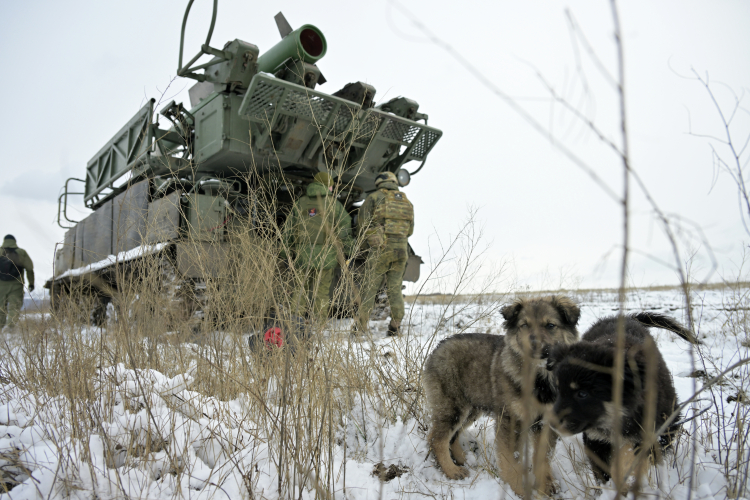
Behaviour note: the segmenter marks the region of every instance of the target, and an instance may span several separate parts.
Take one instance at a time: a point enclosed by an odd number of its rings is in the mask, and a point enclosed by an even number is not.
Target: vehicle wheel
[[[107,308],[110,298],[102,295],[95,295],[90,298],[88,310],[89,310],[89,323],[93,326],[101,327],[105,325],[107,321]]]
[[[184,278],[180,275],[174,262],[170,257],[165,255],[160,262],[161,292],[165,298],[165,312],[170,319],[176,322],[190,321],[193,317],[202,317],[206,307],[205,283]]]
[[[55,283],[53,282],[50,287],[50,305],[53,312],[57,314],[62,312],[70,300],[69,288],[64,283]]]
[[[51,292],[52,298],[52,309],[58,316],[89,325],[94,326],[103,326],[106,322],[106,311],[110,298],[94,287],[80,283],[70,285],[62,284],[53,285]]]

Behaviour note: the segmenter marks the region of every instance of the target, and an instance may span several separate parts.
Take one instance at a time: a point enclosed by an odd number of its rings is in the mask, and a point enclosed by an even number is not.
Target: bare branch
[[[396,0],[390,0],[410,21],[417,29],[427,36],[431,42],[444,50],[460,64],[481,83],[504,102],[536,130],[540,134],[549,138],[550,142],[570,160],[587,174],[608,196],[617,202],[621,202],[619,196],[599,176],[591,166],[562,143],[558,142],[548,134],[549,131],[523,108],[519,105],[517,101],[498,87],[488,78],[449,44],[428,30],[415,16]]]

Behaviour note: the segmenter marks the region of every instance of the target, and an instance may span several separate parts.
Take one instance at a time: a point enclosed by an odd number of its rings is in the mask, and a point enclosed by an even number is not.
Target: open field
[[[134,325],[127,335],[111,323],[102,329],[77,326],[43,314],[27,314],[22,332],[4,337],[0,365],[0,476],[8,498],[270,498],[400,499],[405,498],[515,498],[509,488],[498,479],[494,447],[494,421],[483,417],[461,439],[472,475],[464,481],[448,481],[429,456],[425,438],[428,423],[420,382],[422,361],[442,338],[460,332],[502,333],[501,305],[512,299],[513,295],[422,297],[409,301],[407,334],[397,339],[384,337],[387,321],[375,322],[373,339],[353,339],[349,334],[350,320],[333,320],[314,332],[311,346],[292,355],[286,349],[266,355],[249,352],[246,331],[208,331],[192,337],[175,332],[141,334]],[[708,389],[695,407],[711,409],[685,426],[675,449],[660,467],[651,467],[645,497],[685,499],[692,484],[694,499],[750,497],[748,432],[750,367],[745,364]],[[692,290],[694,329],[704,344],[695,349],[666,330],[652,330],[671,372],[681,402],[689,398],[702,384],[750,353],[750,289],[746,284]],[[560,487],[559,498],[590,498],[603,489],[600,499],[617,497],[610,485],[596,486],[578,437],[561,439],[552,461],[553,475]],[[656,311],[687,323],[684,297],[678,289],[629,290],[626,312]],[[581,333],[596,319],[618,312],[617,292],[609,290],[566,292],[582,306]]]

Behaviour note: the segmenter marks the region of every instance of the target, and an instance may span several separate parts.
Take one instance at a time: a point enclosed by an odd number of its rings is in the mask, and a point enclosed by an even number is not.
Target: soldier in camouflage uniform
[[[314,181],[307,186],[306,194],[295,202],[285,223],[283,230],[284,247],[282,251],[282,258],[287,258],[287,251],[294,252],[294,265],[296,285],[292,300],[292,311],[298,316],[304,316],[309,309],[310,301],[307,295],[312,295],[312,315],[321,320],[327,319],[329,307],[329,292],[338,258],[342,258],[350,253],[353,242],[351,232],[351,217],[333,194],[333,180],[328,173],[320,172],[314,176]]]
[[[383,172],[376,177],[375,184],[378,189],[369,195],[359,211],[358,224],[364,240],[364,247],[369,249],[368,263],[363,290],[359,321],[359,329],[366,331],[376,295],[385,280],[391,312],[391,320],[388,327],[388,336],[398,335],[401,322],[405,314],[403,297],[401,292],[403,276],[408,257],[407,238],[413,234],[414,226],[413,206],[403,193],[399,191],[396,176],[390,172]]]
[[[11,235],[5,235],[0,252],[0,328],[6,327],[13,329],[17,320],[23,303],[24,289],[24,279],[23,274],[25,271],[29,292],[34,290],[34,279],[33,262],[25,251],[17,246],[15,237]]]

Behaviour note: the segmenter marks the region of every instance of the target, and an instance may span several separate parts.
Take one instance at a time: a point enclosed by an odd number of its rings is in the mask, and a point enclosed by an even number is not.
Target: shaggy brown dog
[[[465,456],[458,439],[461,429],[473,423],[483,411],[493,414],[497,421],[496,433],[497,459],[501,477],[519,495],[524,495],[523,450],[526,434],[530,431],[534,446],[535,488],[548,494],[555,490],[550,472],[548,454],[556,443],[556,438],[542,423],[542,414],[552,406],[555,396],[552,374],[546,369],[546,359],[552,347],[558,344],[571,344],[577,340],[576,325],[580,315],[579,307],[568,297],[550,296],[536,299],[519,299],[502,309],[506,335],[476,334],[459,334],[443,340],[426,360],[423,375],[423,383],[432,420],[428,441],[442,470],[450,479],[462,479],[470,474],[464,466]]]
[[[644,430],[655,432],[677,408],[676,395],[670,372],[648,330],[649,326],[664,328],[673,332],[689,342],[697,343],[693,334],[669,317],[652,313],[641,313],[623,318],[625,330],[624,346],[625,350],[622,407],[616,411],[612,395],[612,370],[614,365],[618,317],[614,316],[599,320],[583,336],[581,342],[567,346],[560,346],[554,349],[548,360],[548,368],[554,371],[557,384],[557,395],[554,407],[553,427],[565,436],[583,432],[584,446],[597,480],[604,482],[609,481],[614,452],[612,444],[614,423],[619,416],[622,448],[616,452],[621,454],[625,470],[631,468],[640,451]],[[658,443],[646,451],[656,463],[660,460],[662,450],[670,445],[678,427],[673,425],[661,436]],[[638,482],[645,473],[647,462],[643,456],[635,472]],[[616,477],[616,482],[623,483],[623,477]]]

